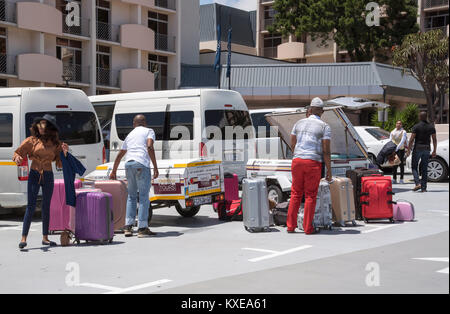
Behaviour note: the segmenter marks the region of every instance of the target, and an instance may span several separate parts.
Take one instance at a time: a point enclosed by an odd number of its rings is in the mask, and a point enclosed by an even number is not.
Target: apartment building
[[[0,0],[0,86],[12,87],[59,86],[68,86],[81,89],[89,95],[128,92],[176,89],[180,80],[181,63],[198,64],[199,60],[199,4],[197,0],[29,0]]]

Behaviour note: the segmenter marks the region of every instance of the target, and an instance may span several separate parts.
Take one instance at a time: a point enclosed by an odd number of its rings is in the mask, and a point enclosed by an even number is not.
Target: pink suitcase
[[[75,219],[73,218],[75,214],[73,207],[66,205],[65,187],[63,179],[56,179],[54,182],[54,189],[51,202],[50,209],[50,219],[49,230],[50,232],[67,231],[75,232]],[[76,189],[82,187],[82,181],[77,179],[74,184]]]
[[[402,200],[398,200],[396,204],[394,204],[394,220],[397,221],[414,221],[415,219],[415,210],[414,205],[410,202]]]
[[[226,173],[224,176],[225,198],[225,203],[230,203],[230,204],[234,201],[239,200],[239,180],[237,175],[235,174]],[[217,211],[219,207],[220,203],[214,203],[213,206],[214,210]]]
[[[125,226],[126,210],[128,194],[127,188],[127,184],[123,181],[95,181],[95,188],[101,189],[102,192],[108,193],[112,195],[113,203],[113,211],[114,231],[119,231]]]

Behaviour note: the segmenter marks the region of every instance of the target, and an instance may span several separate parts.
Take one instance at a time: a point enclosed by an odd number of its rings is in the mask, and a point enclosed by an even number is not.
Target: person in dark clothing
[[[396,155],[397,145],[393,142],[391,141],[385,145],[380,152],[377,157],[376,160],[377,165],[380,167],[388,161],[392,163],[394,162]]]
[[[437,145],[436,128],[428,122],[428,117],[427,112],[421,112],[419,116],[420,122],[412,128],[412,134],[409,145],[407,155],[408,157],[412,153],[412,171],[414,176],[415,186],[413,191],[418,191],[427,192],[428,170],[428,165],[430,154],[434,158],[436,157]],[[433,151],[431,154],[431,138],[433,141]],[[419,176],[419,160],[420,162],[420,168],[421,180]]]

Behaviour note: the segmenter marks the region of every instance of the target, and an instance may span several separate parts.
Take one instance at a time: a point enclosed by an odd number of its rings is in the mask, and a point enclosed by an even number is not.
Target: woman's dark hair
[[[56,147],[60,144],[59,135],[57,130],[51,123],[47,122],[46,128],[45,130],[45,134],[43,135],[40,134],[37,126],[40,122],[41,120],[34,123],[33,123],[30,129],[31,133],[31,135],[43,141],[48,141],[52,142]]]

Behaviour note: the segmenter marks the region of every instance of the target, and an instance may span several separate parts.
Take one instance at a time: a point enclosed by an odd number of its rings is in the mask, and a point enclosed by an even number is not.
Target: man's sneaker
[[[392,184],[397,184],[397,180],[392,180]]]
[[[142,228],[144,229],[139,229],[138,232],[138,238],[146,238],[154,236],[156,236],[156,233],[151,232],[149,228]]]
[[[414,192],[418,191],[422,188],[421,185],[416,185],[413,189]]]
[[[126,226],[123,228],[124,236],[127,237],[132,237],[133,235],[133,227],[131,226]]]

